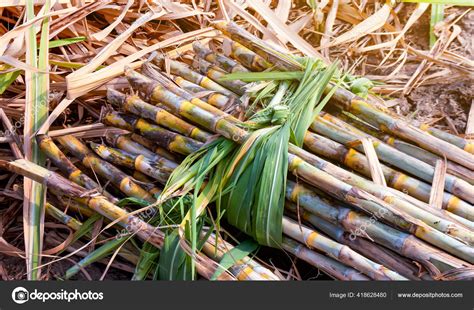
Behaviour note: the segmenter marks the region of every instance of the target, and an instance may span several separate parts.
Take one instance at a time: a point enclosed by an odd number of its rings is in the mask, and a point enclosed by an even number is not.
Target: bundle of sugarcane
[[[425,126],[422,131],[386,111],[381,111],[347,90],[348,78],[333,66],[328,67],[313,59],[298,59],[274,51],[264,43],[231,23],[216,23],[230,49],[229,55],[220,55],[197,41],[193,46],[195,56],[191,65],[159,56],[142,67],[142,74],[127,68],[125,75],[138,96],[109,89],[107,96],[112,107],[105,107],[100,118],[104,124],[127,130],[129,134],[108,134],[106,144],[91,142],[89,146],[71,136],[57,138],[63,148],[77,158],[88,171],[80,171],[46,135],[37,137],[41,149],[69,180],[90,190],[98,186],[85,172],[110,182],[113,188],[85,194],[85,189],[23,161],[1,164],[6,168],[48,184],[60,179],[62,187],[50,187],[51,194],[59,200],[72,199],[75,212],[82,210],[91,218],[98,213],[110,220],[108,230],[132,222],[137,225],[129,231],[128,238],[138,237],[144,240],[141,254],[132,253],[123,246],[128,240],[121,238],[106,243],[81,261],[80,266],[86,265],[115,251],[136,264],[135,280],[150,277],[154,266],[154,278],[173,279],[193,279],[196,272],[209,279],[279,279],[267,267],[247,256],[256,249],[256,243],[249,240],[238,245],[236,250],[221,237],[222,226],[230,224],[262,245],[284,250],[335,278],[343,280],[419,280],[440,279],[458,269],[460,280],[472,269],[474,261],[474,189],[472,180],[474,157],[469,142]],[[82,225],[57,209],[49,206],[48,213],[58,220],[77,228]],[[442,178],[434,164],[442,157],[447,159],[447,171]],[[321,110],[330,99],[329,107],[338,109],[337,117]],[[155,210],[156,214],[144,221],[137,215],[147,210]],[[78,272],[76,268],[68,272],[68,277]],[[229,111],[238,112],[239,117],[231,115]],[[129,205],[122,204],[121,196]]]

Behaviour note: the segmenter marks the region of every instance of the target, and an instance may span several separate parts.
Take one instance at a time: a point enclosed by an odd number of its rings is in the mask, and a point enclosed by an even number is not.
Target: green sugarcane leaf
[[[265,80],[269,81],[288,80],[297,80],[303,78],[303,72],[299,71],[286,71],[282,72],[276,71],[269,72],[238,72],[227,74],[223,77],[218,80],[223,81],[240,80],[246,82],[252,82]]]
[[[165,237],[163,248],[161,249],[158,266],[158,278],[161,280],[191,280],[193,277],[191,265],[191,257],[185,253],[180,244],[180,240],[177,229],[175,229]]]
[[[92,232],[93,226],[96,222],[102,218],[101,214],[95,213],[84,222],[79,230],[74,233],[73,238],[71,244],[78,240],[83,236],[88,234]]]
[[[127,197],[123,199],[121,199],[118,203],[117,201],[117,206],[124,207],[124,206],[133,205],[143,207],[145,207],[149,205],[149,204],[150,203],[145,200],[134,197]]]
[[[78,36],[80,37],[76,37],[61,39],[49,41],[49,46],[48,46],[50,49],[62,46],[64,46],[80,42],[87,40],[85,36]]]
[[[20,75],[21,71],[22,70],[16,70],[14,71],[9,72],[1,74],[0,75],[0,95],[4,93],[4,92],[17,78]]]
[[[81,269],[86,267],[106,257],[115,251],[119,247],[129,239],[127,238],[123,238],[117,239],[115,238],[105,243],[101,246],[87,255],[87,256],[80,260],[78,263],[67,270],[64,278],[69,279],[80,271]]]
[[[159,254],[159,250],[153,245],[149,243],[145,243],[140,251],[140,255],[139,260],[135,268],[134,274],[132,278],[133,281],[145,280],[148,276],[151,271],[156,268],[158,261]]]
[[[215,280],[223,273],[231,267],[237,262],[241,260],[247,256],[258,248],[258,244],[251,240],[246,240],[241,243],[224,254],[222,258],[219,263],[219,267],[217,268],[215,272],[212,276],[210,280]]]

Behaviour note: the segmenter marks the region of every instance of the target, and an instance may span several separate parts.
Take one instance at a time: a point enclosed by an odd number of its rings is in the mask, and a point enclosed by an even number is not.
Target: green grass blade
[[[80,37],[76,37],[61,39],[49,41],[49,49],[54,48],[62,46],[66,46],[72,44],[81,42],[86,40],[86,37],[84,36],[78,36]]]
[[[444,19],[444,4],[432,4],[431,7],[430,28],[430,34],[429,40],[430,48],[433,47],[433,46],[437,39],[434,33],[434,28],[436,24]]]
[[[16,70],[16,71],[9,72],[1,74],[0,75],[0,95],[4,93],[4,92],[17,78],[20,74],[21,72],[20,70]]]
[[[224,254],[222,258],[219,263],[219,267],[218,267],[213,275],[210,280],[215,280],[224,272],[234,265],[238,261],[244,258],[254,251],[258,248],[258,244],[251,240],[246,240],[230,250]]]
[[[78,262],[78,263],[67,270],[64,278],[69,279],[76,274],[82,269],[106,257],[112,253],[124,243],[130,239],[123,237],[119,239],[115,238],[105,243],[101,246],[89,254]]]

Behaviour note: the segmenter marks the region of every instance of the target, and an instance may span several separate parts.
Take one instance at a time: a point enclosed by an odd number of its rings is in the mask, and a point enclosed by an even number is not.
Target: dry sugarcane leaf
[[[447,163],[446,159],[442,160],[441,159],[436,161],[435,169],[433,179],[429,201],[429,205],[433,208],[442,209],[444,190],[446,171],[447,167]]]
[[[264,18],[267,22],[281,37],[285,39],[289,42],[296,48],[304,54],[311,57],[322,59],[326,63],[330,62],[326,59],[319,53],[307,42],[298,35],[293,32],[289,27],[280,21],[273,11],[266,6],[259,0],[246,0],[248,4]]]
[[[330,47],[344,43],[354,41],[371,33],[384,26],[388,18],[389,18],[392,7],[388,4],[384,4],[382,8],[366,19],[354,27],[350,30],[339,36],[328,44],[324,46],[320,46],[318,49],[326,48]]]
[[[327,15],[325,24],[324,33],[324,34],[321,39],[320,45],[323,46],[328,45],[331,37],[332,37],[333,33],[333,28],[335,20],[337,15],[339,3],[339,0],[333,0],[332,3],[331,7]],[[329,57],[329,50],[328,48],[324,48],[321,52],[325,57]]]
[[[383,65],[393,52],[398,42],[403,38],[405,34],[415,23],[424,13],[430,5],[429,3],[419,3],[416,8],[410,16],[407,22],[401,31],[393,40],[379,44],[361,48],[357,50],[362,53],[364,52],[386,48],[390,47],[390,51],[387,54],[384,59],[379,66]]]
[[[173,37],[157,43],[139,51],[136,53],[120,60],[107,67],[95,72],[78,76],[70,74],[66,78],[68,93],[68,98],[76,98],[92,90],[118,76],[122,74],[126,66],[136,69],[142,65],[143,61],[132,62],[156,50],[164,48],[168,46],[193,40],[204,35],[217,35],[218,32],[212,28],[204,28]]]
[[[98,41],[102,41],[106,37],[114,30],[117,25],[121,23],[127,12],[133,4],[135,2],[132,0],[128,0],[126,5],[123,9],[121,13],[116,19],[116,20],[107,27],[99,32],[97,33],[92,34],[92,38]]]
[[[279,40],[275,34],[271,29],[268,29],[261,24],[256,18],[238,5],[236,4],[232,1],[229,1],[225,3],[239,15],[244,18],[244,19],[258,30],[263,33],[265,39],[273,43],[274,44],[280,45],[281,49],[281,45]]]
[[[374,148],[372,139],[364,137],[360,140],[362,144],[370,169],[371,176],[374,183],[387,187],[386,181],[383,172],[382,168],[377,156],[376,152]]]

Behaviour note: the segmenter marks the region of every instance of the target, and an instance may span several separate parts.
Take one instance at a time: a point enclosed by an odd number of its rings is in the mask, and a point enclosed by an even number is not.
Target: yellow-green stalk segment
[[[277,54],[274,50],[270,49],[266,43],[238,26],[233,22],[219,21],[221,22],[214,22],[212,26],[221,31],[226,36],[236,42],[230,42],[232,49],[232,57],[239,60],[244,66],[254,71],[261,71],[275,66],[277,70],[288,70],[292,71],[301,69],[301,65],[290,57],[282,54]],[[256,59],[258,62],[258,66],[254,69]],[[233,50],[238,50],[240,57],[235,55],[237,52]],[[250,62],[252,66],[248,66]]]
[[[392,114],[387,110],[383,111],[374,107],[368,103],[362,98],[343,88],[338,88],[333,95],[332,98],[338,106],[382,130],[407,140],[414,142],[420,146],[432,152],[443,156],[474,171],[474,149],[473,144],[466,141],[462,144],[462,149],[446,141],[459,140],[458,138],[446,139],[448,133],[443,134],[445,141],[426,132],[427,128],[422,127],[425,131],[414,126]],[[212,25],[234,40],[250,48],[271,63],[290,71],[298,70],[300,65],[294,60],[271,49],[261,40],[239,27],[234,22],[217,22]],[[330,91],[333,85],[329,85],[326,91]]]
[[[386,247],[402,256],[412,259],[422,264],[430,273],[434,277],[449,270],[463,268],[471,266],[471,265],[461,260],[427,244],[411,234],[400,231],[385,224],[381,221],[383,218],[382,213],[377,216],[370,216],[350,209],[334,201],[327,199],[316,193],[315,189],[299,183],[287,181],[286,198],[290,201],[298,205],[301,209],[297,211],[301,217],[301,212],[306,211],[335,225],[339,225],[347,232],[351,233],[354,238],[368,238],[372,241],[382,246]]]
[[[229,270],[239,281],[253,281],[257,280],[270,281],[270,280],[275,281],[281,280],[276,275],[267,268],[263,266],[254,259],[247,256],[242,259],[238,260]],[[208,256],[219,262],[224,256],[228,252],[232,250],[235,247],[221,238],[216,239],[214,234],[211,234],[203,246],[202,251]]]
[[[318,253],[309,249],[300,243],[292,239],[283,236],[282,247],[283,249],[327,274],[333,278],[338,280],[357,281],[367,281],[371,280],[370,278],[361,273],[357,270],[347,266],[327,256]]]
[[[246,47],[238,42],[227,39],[224,39],[223,44],[230,47],[230,54],[229,56],[239,61],[244,66],[252,71],[256,71],[258,72],[263,71],[274,66],[262,57],[260,55],[256,54]]]
[[[112,202],[117,202],[118,200],[110,194],[104,190],[100,190],[101,188],[98,184],[85,174],[73,164],[57,146],[49,136],[45,135],[37,135],[36,138],[38,144],[42,151],[51,161],[56,167],[60,169],[63,174],[70,180],[74,182],[79,185],[91,190],[94,189],[98,190]]]
[[[236,61],[223,55],[217,53],[208,48],[204,45],[198,41],[193,43],[193,49],[196,55],[201,58],[220,67],[229,73],[238,72],[247,72],[250,71]]]
[[[164,148],[157,145],[155,142],[140,135],[139,134],[131,133],[129,136],[132,141],[137,143],[150,150],[156,154],[160,156],[164,157],[170,160],[177,161],[180,156],[179,154],[173,153],[172,153]]]
[[[188,123],[159,107],[148,104],[135,95],[128,96],[118,91],[111,89],[107,89],[107,99],[109,103],[119,107],[125,111],[134,114],[143,118],[154,122],[159,125],[178,133],[202,142],[206,142],[212,135],[195,126]]]
[[[314,133],[307,132],[304,141],[305,148],[317,155],[323,156],[329,159],[343,164],[367,177],[371,177],[369,164],[366,156],[353,149]],[[380,165],[389,186],[412,196],[425,202],[429,202],[431,190],[431,186],[408,175],[402,173],[384,165]],[[474,207],[468,203],[451,194],[445,192],[443,196],[443,208],[448,211],[458,215],[471,221],[474,221]]]
[[[413,142],[427,150],[439,155],[444,156],[448,159],[464,166],[474,171],[474,155],[470,152],[472,147],[468,147],[464,150],[450,143],[431,135],[424,131],[393,115],[390,115],[388,111],[383,111],[374,107],[359,97],[343,89],[339,90],[335,94],[333,98],[338,102],[340,107],[383,131]],[[340,94],[345,91],[348,94]]]
[[[420,269],[420,264],[416,265],[406,258],[401,256],[394,252],[360,236],[356,236],[351,233],[347,232],[341,227],[331,223],[310,213],[303,209],[299,209],[295,204],[286,202],[285,209],[293,211],[289,215],[294,219],[302,220],[336,241],[349,247],[360,254],[371,260],[392,270],[396,271],[401,275],[410,280],[421,280],[420,275],[425,274],[424,280],[432,280],[433,278],[427,275],[423,269]]]
[[[189,101],[177,95],[160,84],[144,76],[133,70],[129,69],[125,73],[132,86],[144,93],[147,98],[152,102],[159,102],[165,105],[171,109],[173,113],[201,126],[206,129],[222,135],[227,138],[240,143],[244,141],[248,134],[247,132],[228,119],[231,115],[219,110],[221,115],[216,115],[202,108],[195,104],[197,100],[193,100]]]
[[[424,162],[395,149],[376,139],[373,144],[378,156],[380,160],[400,169],[408,172],[428,182],[432,182],[434,173],[434,167]],[[346,145],[359,139],[367,135],[346,123],[345,127],[337,126],[326,118],[335,119],[327,113],[321,117],[317,117],[310,127],[310,129],[319,134]],[[474,203],[474,186],[463,180],[454,176],[447,174],[445,178],[445,190],[460,198],[465,200],[470,203]],[[361,145],[356,145],[353,147],[360,151],[364,151]],[[348,130],[351,126],[353,130]]]
[[[441,219],[394,196],[386,196],[387,202],[369,193],[380,194],[383,198],[385,195],[376,184],[364,179],[358,185],[367,184],[361,190],[354,186],[349,184],[357,176],[331,164],[331,175],[316,167],[329,167],[329,163],[318,159],[315,155],[290,145],[291,152],[298,155],[289,154],[289,171],[309,184],[329,193],[336,198],[377,216],[403,230],[409,232],[422,239],[450,253],[471,263],[474,263],[474,251],[473,247],[446,234],[458,236],[463,239],[471,239],[472,232],[448,221]],[[400,201],[395,207],[393,201]],[[436,226],[436,230],[428,225]]]
[[[118,148],[127,152],[134,155],[143,155],[147,157],[152,159],[158,156],[162,157],[141,144],[131,139],[131,134],[124,134],[126,135],[116,133],[108,132],[106,135],[106,142],[113,147]]]
[[[71,135],[59,137],[58,138],[59,143],[77,158],[81,160],[84,165],[92,170],[97,174],[108,180],[125,194],[128,196],[134,197],[145,200],[151,203],[156,201],[150,193],[137,184],[126,174],[114,166],[104,160],[101,159],[96,155],[85,145],[78,139]]]
[[[173,60],[166,59],[166,65],[169,65],[170,72],[175,75],[180,76],[187,80],[203,87],[220,93],[230,97],[238,97],[238,95],[224,87],[207,77],[194,71],[190,67],[183,63]],[[153,61],[162,68],[165,64],[164,60],[158,57]]]
[[[195,57],[193,63],[193,67],[195,68],[212,80],[235,93],[241,96],[245,93],[245,87],[247,84],[239,80],[221,80],[228,73],[219,67],[201,58]]]
[[[112,221],[116,221],[121,226],[127,229],[130,234],[134,234],[144,241],[148,242],[161,249],[163,245],[165,236],[163,232],[157,228],[145,222],[137,216],[130,214],[125,210],[108,201],[106,197],[100,195],[96,196],[89,196],[88,191],[84,188],[70,181],[56,173],[48,170],[24,159],[20,159],[12,162],[0,161],[0,168],[25,176],[45,185],[49,188],[54,188],[56,192],[73,199],[87,206]],[[198,273],[210,280],[216,269],[216,263],[201,254],[195,256],[197,269]],[[221,280],[234,280],[228,273],[222,273],[218,279]]]
[[[391,135],[378,130],[362,121],[345,113],[338,113],[337,117],[338,118],[324,115],[325,118],[338,125],[344,126],[344,121],[365,133],[377,138],[382,141],[400,151],[434,166],[438,160],[442,159],[441,157],[419,147],[399,139]],[[447,161],[447,172],[464,180],[474,185],[474,171],[451,161]]]
[[[105,124],[137,133],[153,141],[160,146],[165,148],[170,151],[185,155],[191,154],[199,149],[202,145],[202,143],[182,135],[172,132],[154,124],[150,123],[144,119],[131,115],[118,112],[111,110],[106,110],[102,116],[102,122]]]
[[[401,225],[401,229],[417,231],[419,237],[467,260],[473,260],[472,254],[473,249],[457,240],[441,233],[440,231],[455,235],[459,234],[462,239],[466,238],[470,239],[471,232],[464,233],[465,229],[460,228],[448,221],[442,220],[423,210],[421,210],[407,202],[399,199],[391,194],[387,195],[386,188],[374,190],[374,183],[359,177],[358,182],[365,186],[365,190],[379,195],[391,201],[399,201],[400,206],[404,207],[401,212],[410,212],[410,214],[416,214],[415,218],[420,218],[430,225],[434,225],[439,231],[431,229],[427,226],[423,225],[415,225],[404,220],[400,223],[400,215],[391,212],[392,216],[390,219],[394,225]],[[238,127],[231,127],[229,132],[225,129],[234,124],[229,124],[222,128],[218,131],[209,125],[212,121],[212,115],[209,116],[190,103],[178,97],[166,90],[161,86],[153,87],[153,82],[132,70],[127,70],[126,75],[133,87],[138,89],[156,100],[168,105],[178,112],[177,114],[191,118],[205,128],[214,132],[220,133],[227,138],[234,137],[234,141],[241,143],[246,140],[248,133],[244,130]],[[289,165],[290,171],[297,175],[303,174],[310,175],[314,173],[315,177],[322,174],[331,177],[331,175],[312,166],[320,162],[324,163],[319,167],[329,167],[332,173],[349,173],[344,177],[345,182],[352,182],[357,176],[342,169],[334,171],[337,167],[291,144],[290,145],[290,152],[298,156],[290,156],[294,162]],[[371,203],[377,198],[343,182],[339,186],[352,188],[357,193],[370,197],[361,201]],[[377,212],[381,210],[389,210],[389,206],[386,201],[380,201],[383,205],[374,203],[375,208],[371,208],[372,212]],[[195,108],[196,113],[190,115],[183,113],[183,107]],[[307,182],[317,187],[320,185],[308,176]],[[312,161],[312,165],[309,164],[300,158],[301,156]],[[224,123],[225,119],[214,118]],[[326,189],[331,192],[331,188]],[[413,227],[419,227],[415,230]]]
[[[164,158],[160,158],[159,160],[152,160],[143,155],[133,155],[121,150],[94,143],[90,143],[92,149],[102,158],[114,164],[137,170],[157,180],[165,185],[171,173],[177,166],[177,164]]]
[[[430,126],[431,125],[425,124],[420,124],[418,127],[422,130],[438,138],[448,142],[472,154],[474,154],[474,142],[446,132]]]
[[[53,218],[57,220],[67,226],[76,231],[80,229],[82,225],[82,223],[76,219],[66,214],[49,203],[47,202],[45,206],[46,213]]]
[[[347,246],[343,245],[328,238],[286,217],[283,217],[283,228],[284,234],[308,246],[308,247],[317,249],[336,259],[342,263],[351,266],[375,280],[408,280],[396,272],[395,272],[385,267],[370,260],[356,252]]]
[[[173,77],[173,81],[180,87],[186,91],[192,94],[201,94],[210,93],[200,98],[211,105],[216,107],[221,110],[225,110],[232,105],[237,102],[236,98],[232,97],[228,97],[222,94],[212,91],[193,83],[188,81],[180,76]]]
[[[148,64],[144,64],[142,67],[143,72],[147,75],[146,79],[143,79],[144,75],[134,75],[134,78],[137,78],[136,83],[147,83],[151,80],[156,82],[162,85],[166,89],[176,95],[191,102],[202,109],[215,115],[218,115],[227,118],[230,122],[239,123],[241,122],[231,115],[228,114],[219,109],[216,104],[211,104],[199,98],[193,93],[191,93],[179,87],[175,82],[170,80],[167,76],[164,75],[159,71],[153,68]],[[232,99],[231,104],[239,102],[237,98],[231,96]],[[164,108],[169,110],[173,113],[175,112],[167,106],[163,105]],[[154,102],[154,104],[161,105],[161,102]],[[143,90],[146,95],[150,91]],[[185,81],[184,79],[181,80],[177,78],[173,78],[176,80]],[[227,105],[229,104],[228,99],[225,104]],[[130,70],[126,70],[126,72],[130,72]],[[128,78],[132,78],[131,76]]]

